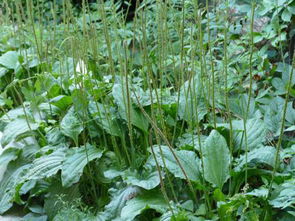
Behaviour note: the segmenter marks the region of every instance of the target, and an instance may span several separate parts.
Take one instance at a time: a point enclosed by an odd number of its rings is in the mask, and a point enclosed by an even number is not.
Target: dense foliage
[[[152,0],[138,1],[133,21],[128,21],[129,8],[122,10],[121,2],[99,1],[92,3],[82,0],[78,6],[69,0],[38,1],[28,0],[5,1],[1,3],[0,30],[0,124],[1,137],[0,166],[0,214],[8,214],[16,208],[23,213],[23,220],[177,220],[277,220],[286,221],[295,219],[295,82],[292,65],[294,46],[295,0],[231,1],[203,1],[187,0],[156,1]]]

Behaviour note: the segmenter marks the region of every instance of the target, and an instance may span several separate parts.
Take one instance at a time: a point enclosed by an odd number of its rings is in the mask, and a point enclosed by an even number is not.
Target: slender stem
[[[253,40],[254,36],[253,31],[254,18],[255,8],[255,4],[253,1],[251,9],[251,14],[250,33],[250,52],[249,63],[250,67],[249,72],[249,87],[247,104],[246,109],[243,120],[244,133],[245,141],[245,162],[246,160],[245,169],[245,184],[247,183],[248,177],[248,152],[249,150],[248,143],[247,124],[246,126],[249,113],[250,106],[252,93],[253,78],[252,74],[253,70],[252,64],[254,42]]]

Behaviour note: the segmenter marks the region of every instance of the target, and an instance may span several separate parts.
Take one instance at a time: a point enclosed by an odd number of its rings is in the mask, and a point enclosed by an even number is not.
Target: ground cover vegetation
[[[295,0],[231,1],[221,0],[207,1],[187,0],[148,0],[123,3],[118,1],[22,0],[2,0],[1,4],[0,29],[0,116],[1,145],[0,164],[2,168],[0,179],[0,214],[5,215],[15,208],[23,213],[23,220],[159,220],[192,221],[211,220],[277,220],[286,221],[295,219],[295,93],[293,68]]]

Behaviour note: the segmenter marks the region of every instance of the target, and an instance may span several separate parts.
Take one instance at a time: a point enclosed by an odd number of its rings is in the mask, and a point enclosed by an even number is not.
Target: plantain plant
[[[119,1],[81,1],[80,7],[69,0],[31,0],[13,1],[3,0],[0,4],[0,167],[0,215],[12,214],[15,208],[22,212],[22,220],[176,220],[293,220],[295,199],[294,177],[295,161],[295,93],[293,72],[295,67],[292,44],[295,8],[295,0],[260,1],[196,0],[168,1],[150,0],[125,2],[127,11]],[[135,14],[131,21],[129,12]]]

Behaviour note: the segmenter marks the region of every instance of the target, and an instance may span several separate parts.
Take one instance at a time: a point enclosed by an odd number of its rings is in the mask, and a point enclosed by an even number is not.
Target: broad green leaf
[[[122,167],[122,163],[118,160],[120,160],[114,152],[110,151],[106,151],[99,163],[99,168],[97,168],[99,172],[98,173],[102,175],[101,178],[102,181],[107,183],[111,181],[113,179],[117,177],[122,175],[125,168]]]
[[[175,144],[179,147],[183,147],[190,146],[194,148],[195,150],[200,151],[199,139],[198,135],[191,134],[189,133],[185,133],[185,134],[178,138],[178,142]],[[201,146],[203,146],[205,141],[207,137],[208,136],[202,135],[200,135],[200,142]]]
[[[251,192],[247,192],[246,195],[254,196],[257,197],[266,199],[268,195],[268,189],[265,187],[260,187],[262,188],[252,190]]]
[[[265,147],[261,147],[257,149],[255,149],[249,152],[247,157],[248,167],[251,167],[256,166],[259,164],[264,164],[274,167],[275,162],[275,158],[276,150],[274,147],[266,146]],[[241,171],[246,164],[246,156],[244,155],[237,159],[237,165],[234,170],[237,172]]]
[[[272,132],[273,134],[273,136],[278,136],[280,132],[281,122],[281,118],[282,120],[281,114],[275,111],[270,108],[265,112],[264,117],[264,123],[268,130]]]
[[[46,136],[45,134],[47,141],[47,143],[50,145],[57,145],[61,143],[65,143],[65,137],[61,132],[60,128],[58,127],[55,127],[51,128],[47,128],[45,129],[46,133]]]
[[[248,100],[248,96],[247,94],[243,94],[236,97],[231,97],[229,100],[229,105],[230,111],[231,111],[236,115],[241,117],[242,119],[245,115],[245,111],[247,108]],[[252,97],[250,100],[250,102],[248,116],[248,118],[253,118],[256,110],[255,107],[255,101]]]
[[[22,199],[20,198],[20,194],[24,194],[34,186],[28,184],[23,185],[24,178],[28,171],[31,165],[31,158],[32,160],[31,153],[32,151],[36,152],[38,150],[38,146],[30,145],[25,146],[27,151],[19,150],[19,154],[17,160],[11,161],[8,165],[3,178],[0,183],[0,214],[1,214],[11,207],[13,202],[22,203]],[[5,158],[10,160],[7,157]]]
[[[13,109],[10,110],[6,113],[0,118],[2,122],[8,123],[12,121],[13,120],[14,120],[19,117],[20,118],[21,116],[25,116],[25,114],[26,112],[29,117],[32,117],[31,113],[29,109],[30,108],[25,107],[25,112],[23,108],[24,107],[18,107],[14,109]]]
[[[201,121],[207,113],[207,108],[205,104],[204,95],[204,87],[200,74],[200,70],[197,66],[197,72],[192,79],[185,82],[182,86],[180,90],[179,101],[178,112],[178,116],[186,121],[190,123],[192,123],[198,121],[196,120]]]
[[[13,148],[9,148],[2,150],[0,145],[0,183],[6,170],[6,168],[10,161],[12,161],[16,159],[17,158],[20,151],[19,149]]]
[[[248,150],[252,150],[261,147],[264,141],[265,142],[266,140],[267,130],[266,126],[262,120],[257,118],[255,118],[247,120],[246,124],[247,136],[247,140]],[[243,149],[241,150],[246,150],[246,145],[244,131],[243,120],[238,120],[240,121],[233,121],[233,125],[234,131],[233,135],[234,137],[234,143],[236,150]]]
[[[61,112],[59,108],[55,106],[48,103],[41,103],[36,109],[40,110],[43,113],[47,115],[45,116],[58,116],[60,113]]]
[[[289,11],[293,14],[295,14],[295,9],[294,4],[295,3],[291,4],[288,6],[287,7]]]
[[[108,133],[114,136],[122,136],[122,132],[115,114],[113,109],[109,105],[100,103],[90,102],[89,105],[89,111],[92,116],[101,127]]]
[[[160,184],[160,180],[158,171],[153,171],[145,170],[139,174],[137,171],[126,170],[123,174],[124,181],[128,184],[141,187],[147,190],[153,189],[154,188]]]
[[[129,118],[130,120],[132,125],[133,125],[146,132],[147,132],[149,126],[148,122],[144,116],[139,109],[137,109],[133,106],[131,98],[129,98],[130,102],[129,103],[129,108],[128,105],[128,101],[126,85],[123,85],[123,83],[117,83],[113,85],[112,94],[116,103],[118,106],[119,111],[120,115],[124,120],[128,121]],[[130,97],[131,95],[131,91],[129,91]]]
[[[48,219],[47,215],[40,215],[42,214],[40,210],[40,212],[38,211],[35,212],[37,213],[31,212],[22,217],[22,220],[29,221],[47,221]],[[30,208],[31,210],[31,207]]]
[[[293,108],[293,102],[288,102],[287,106],[286,115],[286,121],[291,125],[295,125],[295,108]]]
[[[99,212],[97,217],[99,221],[112,221],[116,219],[117,217],[120,221],[121,209],[125,206],[126,202],[136,196],[140,193],[140,189],[138,187],[134,186],[130,186],[121,190],[117,190],[111,189],[110,190],[112,197],[111,202],[107,205],[105,207],[103,212]]]
[[[276,89],[275,93],[278,95],[282,95],[286,93],[286,85],[281,78],[278,78],[276,77],[272,79],[272,84],[275,89]]]
[[[3,164],[7,164],[11,161],[15,160],[17,157],[20,150],[15,148],[6,148],[8,149],[4,149],[3,152],[0,148],[0,165],[2,166]]]
[[[200,173],[199,169],[200,161],[197,156],[193,151],[179,150],[180,151],[174,150],[175,153],[178,159],[188,178],[189,179],[193,181],[198,181],[200,177],[199,178]],[[182,170],[176,160],[169,147],[165,146],[156,146],[156,144],[153,148],[154,151],[158,162],[161,167],[164,167],[163,159],[164,161],[166,166],[169,171],[170,172],[176,177],[180,178],[185,179],[185,176]],[[149,160],[150,163],[155,166],[156,165],[154,160],[152,156],[151,156]],[[162,151],[162,155],[160,149],[160,147]],[[150,152],[152,152],[151,149]]]
[[[150,106],[151,104],[155,104],[161,102],[161,105],[169,105],[176,104],[177,100],[177,98],[175,95],[171,94],[171,88],[163,88],[151,90],[149,89],[145,91],[140,87],[136,87],[134,91],[135,92],[131,94],[131,96],[135,104],[138,102],[144,107],[146,106]],[[137,102],[136,96],[138,99],[139,100]]]
[[[294,125],[292,126],[291,126],[284,130],[284,132],[286,132],[295,131],[295,125]]]
[[[121,220],[134,220],[135,217],[140,214],[145,210],[149,209],[153,209],[160,213],[164,213],[168,208],[168,206],[164,198],[161,193],[155,192],[147,192],[142,195],[140,195],[128,201],[125,207],[124,206],[121,212]]]
[[[8,71],[6,68],[2,67],[0,67],[0,78],[4,76]]]
[[[284,104],[284,99],[278,96],[275,97],[270,99],[262,106],[260,106],[265,112],[264,117],[264,121],[265,125],[269,131],[270,131],[275,135],[273,136],[278,136],[280,132],[280,130],[282,119],[282,111]],[[288,111],[289,107],[287,110],[287,114],[288,116]]]
[[[87,163],[102,156],[103,151],[89,144],[84,145],[86,146],[71,148],[66,151],[65,161],[63,162],[62,169],[62,173],[61,175],[62,179],[62,183],[64,187],[68,187],[78,182],[83,172],[84,167],[88,164]]]
[[[30,180],[39,179],[50,177],[54,175],[61,169],[62,169],[62,164],[65,159],[65,152],[63,148],[59,147],[60,149],[55,150],[54,152],[48,155],[45,155],[41,157],[34,160],[30,169],[25,178],[26,180]]]
[[[77,115],[75,112],[73,107],[69,109],[69,110],[62,120],[60,124],[61,132],[65,135],[72,138],[74,140],[75,144],[78,144],[78,137],[81,132],[82,132],[83,128],[82,122],[79,120]]]
[[[206,139],[205,144],[203,149],[204,165],[204,175],[206,180],[221,189],[222,189],[223,184],[226,182],[229,177],[230,154],[228,148],[225,138],[221,135],[215,130],[213,130],[210,134],[208,138]]]
[[[285,182],[275,189],[270,198],[269,202],[273,207],[278,208],[284,209],[285,208],[295,204],[295,180],[293,179],[290,180]]]
[[[19,192],[16,197],[16,202],[21,202],[22,200],[20,199],[20,195],[22,195],[27,194],[30,190],[34,188],[37,182],[37,180],[31,180],[27,181],[23,183],[22,183],[17,187],[19,188],[20,186]]]
[[[50,103],[56,106],[60,109],[62,110],[66,110],[69,106],[70,105],[72,104],[72,97],[63,95],[58,95],[60,96],[55,97],[50,100]]]
[[[286,22],[290,22],[292,15],[292,13],[287,9],[289,8],[285,8],[281,16],[282,20]]]
[[[25,172],[29,169],[30,165],[31,164],[27,164],[23,165],[17,161],[14,161],[8,165],[7,169],[1,182],[0,183],[0,214],[2,214],[12,207],[13,203],[13,200],[17,191],[16,188],[19,183],[21,183],[22,179],[25,174]]]
[[[6,126],[3,133],[3,137],[1,140],[2,147],[3,146],[5,146],[12,141],[15,141],[33,134],[31,133],[38,128],[40,124],[32,122],[27,122],[26,119],[21,118],[17,118],[6,125]]]
[[[291,158],[290,163],[290,169],[294,171],[295,171],[295,156]]]
[[[104,177],[111,180],[112,179],[113,179],[119,176],[123,175],[123,171],[119,170],[121,169],[113,168],[115,169],[111,168],[109,169],[107,169],[103,171]]]
[[[264,120],[268,130],[269,130],[275,135],[273,136],[278,136],[280,132],[280,130],[282,123],[282,111],[285,101],[284,99],[278,96],[271,99],[264,106],[260,106],[264,109],[265,109]],[[292,106],[292,102],[288,102],[286,113],[286,126],[294,125],[295,123],[295,110]]]
[[[197,93],[191,90],[187,91],[184,88],[181,92],[178,109],[178,114],[180,118],[190,123],[193,121],[197,121],[195,120],[201,121],[207,113],[208,112],[204,102],[204,99],[199,98],[200,92],[199,88]]]
[[[292,67],[292,65],[284,62],[278,62],[277,65],[278,65],[276,70],[277,72],[281,72],[282,76],[282,79],[285,84],[286,85],[287,85],[290,78],[290,74],[292,71],[292,69],[294,73],[294,68],[293,68]],[[293,76],[292,81],[292,85],[293,87],[295,83],[295,79]],[[295,9],[294,5],[292,8],[294,8]]]
[[[15,70],[19,66],[19,62],[18,60],[19,54],[15,51],[9,51],[7,52],[1,56],[0,57],[0,65],[1,65],[9,69],[13,69]]]

